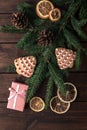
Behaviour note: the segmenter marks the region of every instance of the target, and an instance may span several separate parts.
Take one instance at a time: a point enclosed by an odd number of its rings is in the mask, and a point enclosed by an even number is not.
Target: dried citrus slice
[[[57,92],[58,96],[60,99],[62,101],[66,103],[72,102],[76,99],[77,95],[77,91],[76,87],[71,83],[68,82],[64,83],[64,84],[66,88],[66,94],[64,95],[58,90]]]
[[[38,2],[36,6],[36,11],[38,16],[43,19],[47,19],[49,17],[49,13],[54,7],[52,3],[50,1],[46,0],[42,0]]]
[[[39,97],[33,97],[30,101],[30,107],[33,111],[38,112],[42,111],[44,109],[45,105],[44,101]]]
[[[52,111],[58,114],[62,114],[67,112],[68,111],[70,107],[70,103],[66,103],[61,101],[58,96],[54,96],[51,100],[50,103],[50,107]]]
[[[54,8],[56,9],[51,10],[49,14],[49,19],[53,22],[55,22],[59,20],[61,16],[61,12],[58,8]]]

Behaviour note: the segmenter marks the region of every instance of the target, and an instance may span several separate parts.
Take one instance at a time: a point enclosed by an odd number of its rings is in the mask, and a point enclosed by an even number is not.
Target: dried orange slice
[[[45,106],[45,104],[43,100],[39,97],[33,97],[30,101],[30,106],[31,110],[36,111],[34,112],[39,112],[43,110]]]
[[[62,114],[67,112],[68,111],[70,107],[70,103],[66,103],[61,101],[58,96],[54,96],[51,100],[50,103],[50,107],[52,111],[58,114]]]
[[[77,95],[77,90],[75,86],[76,85],[74,85],[71,83],[68,82],[64,83],[64,84],[66,88],[66,94],[64,95],[58,90],[57,92],[58,96],[60,99],[62,101],[66,103],[72,102],[76,99]]]
[[[61,17],[61,13],[60,9],[56,8],[52,10],[51,10],[49,14],[49,19],[53,22],[54,22],[58,21]]]
[[[36,12],[39,17],[43,19],[47,19],[49,17],[49,13],[54,7],[52,3],[50,1],[46,0],[42,0],[38,2],[36,6]]]

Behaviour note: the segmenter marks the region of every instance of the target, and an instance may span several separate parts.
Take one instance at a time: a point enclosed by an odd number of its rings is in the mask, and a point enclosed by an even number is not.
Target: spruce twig
[[[21,49],[24,49],[25,51],[29,51],[29,50],[31,47],[36,41],[37,34],[35,32],[31,31],[31,32],[26,33],[22,39],[18,42],[17,47]]]
[[[79,25],[81,24],[77,24],[80,22],[77,20],[73,17],[72,16],[71,22],[74,29],[81,38],[86,39],[87,39],[87,36]]]
[[[17,29],[16,27],[12,26],[0,26],[0,32],[4,32],[7,33],[5,32],[12,33],[25,33],[29,30],[27,29]]]
[[[77,38],[73,33],[70,33],[72,32],[66,29],[64,29],[63,32],[64,32],[64,36],[66,39],[68,44],[71,44],[74,48],[79,49],[77,48],[82,49],[82,47],[79,40]]]
[[[83,19],[78,22],[78,24],[80,27],[84,27],[82,26],[86,25],[87,21],[87,17],[86,19]]]
[[[76,53],[75,66],[76,70],[79,70],[80,69],[82,57],[81,58],[82,55],[80,54],[82,54],[80,49],[78,49]]]
[[[18,11],[23,12],[25,11],[28,12],[32,10],[30,9],[34,6],[32,4],[25,2],[18,4],[17,7]]]
[[[45,108],[46,110],[49,106],[52,95],[53,91],[53,87],[54,83],[52,77],[49,77],[48,84],[47,83],[47,88],[45,98]]]
[[[73,0],[72,1],[66,13],[63,18],[62,18],[60,23],[61,25],[59,31],[59,32],[63,29],[64,29],[67,23],[71,17],[71,16],[75,16],[74,15],[77,11],[80,5],[80,1],[73,2],[75,1]]]
[[[8,67],[7,71],[10,72],[16,72],[16,69],[14,64],[10,64]]]
[[[41,83],[45,77],[45,65],[46,65],[43,61],[42,59],[41,61],[38,65],[34,74],[30,79],[26,80],[26,82],[29,86],[29,91],[28,89],[27,95],[26,102],[31,101],[29,100],[33,97],[37,90],[40,86]]]
[[[81,19],[86,19],[87,17],[87,7],[85,9],[82,5],[79,13],[80,20]],[[87,5],[87,3],[85,4]],[[83,3],[83,2],[82,1],[82,3]]]
[[[64,95],[66,91],[64,85],[63,77],[60,71],[61,70],[57,70],[59,69],[54,67],[56,66],[53,66],[49,61],[48,66],[50,74],[56,85],[59,90],[60,88],[60,90]]]

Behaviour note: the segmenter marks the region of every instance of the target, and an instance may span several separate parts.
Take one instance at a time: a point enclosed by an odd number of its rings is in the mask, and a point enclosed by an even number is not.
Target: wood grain
[[[15,33],[17,34],[11,33],[13,34],[9,33],[0,33],[0,43],[16,43],[21,39],[24,34],[19,34]]]
[[[0,63],[0,72],[5,72],[3,73],[7,72],[7,69],[10,63],[13,63],[14,59],[19,57],[22,56],[26,55],[24,51],[22,50],[18,50],[16,46],[16,43],[12,44],[14,43],[2,43],[4,44],[0,44],[0,61],[3,61],[1,62]],[[80,69],[80,73],[81,72],[87,71],[87,58],[85,55],[83,58],[82,64]],[[73,70],[70,71],[76,72],[75,71],[74,67]],[[9,39],[11,40],[10,37]],[[4,40],[6,40],[5,38]]]
[[[0,72],[2,73],[3,71],[3,73],[7,72],[8,67],[11,63],[14,64],[14,59],[19,57],[23,55],[24,51],[22,50],[18,50],[16,46],[16,44],[0,44],[0,62],[1,60],[0,65]]]
[[[0,13],[12,13],[15,9],[16,11],[16,8],[17,4],[25,1],[26,0],[0,0]]]
[[[75,73],[71,73],[68,79],[67,81],[66,79],[66,82],[70,82],[74,84],[75,84],[75,85],[77,88],[78,92],[78,96],[76,100],[76,101],[80,102],[84,101],[83,102],[85,101],[86,103],[87,99],[87,73],[82,73],[84,74],[80,73],[81,74]],[[19,79],[20,82],[20,77],[21,79],[23,78],[19,76],[15,74],[1,74],[0,77],[0,87],[1,85],[0,90],[0,100],[3,101],[7,101],[7,100],[9,93],[8,89],[11,85],[12,81],[16,81],[16,79]],[[45,90],[46,86],[46,82],[44,82],[43,85],[40,86],[42,89],[38,90],[37,95],[39,95],[44,98],[45,93],[46,92],[41,90],[44,88]],[[57,93],[53,94],[56,95],[56,94]]]
[[[11,20],[10,22],[11,18],[11,14],[0,14],[0,26],[3,25],[11,25]]]
[[[60,129],[61,130],[78,130],[79,127],[79,129],[80,130],[86,130],[87,128],[87,111],[86,106],[87,108],[87,103],[84,104],[83,102],[79,103],[80,102],[74,102],[71,107],[71,108],[67,113],[62,115],[58,115],[54,113],[49,109],[48,111],[44,111],[39,113],[36,113],[30,110],[28,109],[30,108],[25,108],[25,111],[23,113],[15,111],[10,110],[6,108],[6,103],[0,104],[0,126],[1,130],[7,130],[12,128],[12,130],[20,130],[18,129],[25,130],[49,130],[49,129],[53,130],[53,127],[56,130]],[[17,127],[12,127],[15,126]],[[78,111],[78,115],[77,113]],[[79,122],[79,126],[78,125]]]
[[[76,71],[74,70],[70,71],[70,75],[69,76],[65,81],[66,82],[71,82],[76,85],[78,91],[78,95],[77,98],[73,104],[72,102],[70,109],[67,113],[62,115],[58,115],[54,113],[49,109],[50,110],[45,110],[39,113],[36,113],[30,110],[29,108],[29,104],[26,104],[25,109],[23,113],[21,112],[10,110],[6,108],[7,104],[7,101],[9,94],[8,88],[11,86],[12,81],[22,81],[24,78],[14,73],[13,74],[8,72],[7,69],[10,63],[13,63],[14,59],[23,55],[25,55],[25,52],[22,50],[18,50],[16,47],[16,43],[25,35],[23,34],[1,33],[0,31],[0,130],[87,130],[87,57],[84,56],[83,59],[82,65],[80,71]],[[16,12],[16,8],[17,4],[26,1],[24,0],[0,0],[0,26],[3,25],[11,25],[10,18],[12,13],[15,12]],[[46,81],[44,81],[41,85],[39,91],[38,89],[37,95],[39,95],[44,98],[46,83]],[[87,41],[85,41],[81,40],[81,44],[86,48],[87,48]],[[87,34],[87,26],[85,26],[84,29]],[[27,0],[28,3],[29,1],[34,2],[31,0]],[[56,95],[56,94],[57,93],[53,94]],[[34,0],[36,1],[38,0]]]

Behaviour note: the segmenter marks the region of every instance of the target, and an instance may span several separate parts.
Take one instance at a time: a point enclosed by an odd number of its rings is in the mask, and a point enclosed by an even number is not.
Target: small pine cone
[[[16,12],[18,13],[13,13],[11,19],[11,21],[13,25],[14,26],[18,29],[22,29],[27,27],[28,23],[28,19],[26,15],[24,14],[26,13]]]
[[[38,45],[44,46],[48,46],[52,44],[53,40],[53,33],[51,31],[44,29],[43,31],[39,32],[39,38],[37,39]]]

